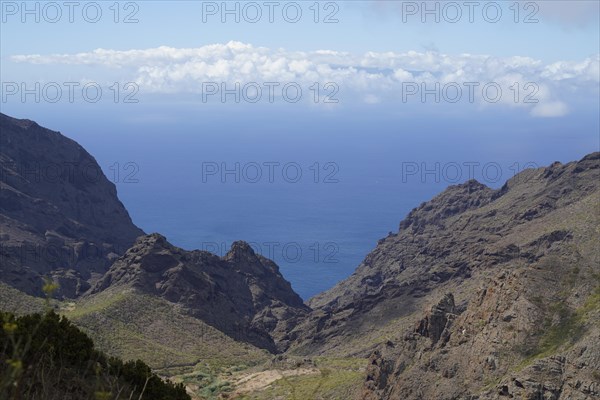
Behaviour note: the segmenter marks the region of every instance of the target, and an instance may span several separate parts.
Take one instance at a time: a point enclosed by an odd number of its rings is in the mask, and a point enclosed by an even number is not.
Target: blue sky
[[[73,8],[73,24],[68,21],[69,9],[58,2],[62,17],[55,23],[50,23],[57,11],[40,4],[39,23],[35,22],[35,14],[25,15],[21,2],[2,1],[3,18],[2,55],[29,53],[65,53],[82,52],[97,48],[106,48],[123,50],[157,47],[163,45],[175,47],[199,47],[207,44],[240,41],[266,47],[308,51],[323,49],[354,52],[428,50],[433,49],[450,54],[468,53],[501,56],[528,56],[545,61],[581,59],[599,52],[598,1],[483,2],[467,7],[465,2],[455,2],[461,7],[447,7],[446,2],[427,1],[428,9],[439,9],[439,23],[435,23],[435,14],[426,14],[426,23],[421,22],[425,9],[420,2],[376,1],[357,1],[319,2],[319,23],[314,23],[315,11],[314,1],[300,1],[302,16],[297,23],[287,23],[283,16],[283,7],[294,2],[279,2],[277,7],[273,6],[274,24],[268,21],[268,8],[258,2],[263,17],[256,23],[246,22],[254,16],[252,8],[244,8],[244,2],[227,2],[226,7],[233,9],[239,4],[240,23],[235,23],[235,15],[226,15],[226,23],[221,22],[223,2],[183,1],[151,1],[121,2],[118,19],[122,22],[114,24],[115,10],[112,1],[99,2],[103,14],[97,23],[89,23],[84,20],[83,10],[88,1]],[[501,5],[502,15],[497,23],[487,22],[485,18],[494,19],[496,8],[494,4]],[[87,13],[93,20],[96,7],[87,7]],[[287,14],[293,17],[296,8],[289,6]],[[328,15],[338,23],[323,23]],[[35,9],[35,2],[28,2],[26,8]],[[122,23],[128,17],[132,21],[138,19],[137,23]],[[514,22],[517,8],[519,23]],[[218,9],[215,14],[211,13],[213,5]],[[474,23],[469,22],[471,9]],[[463,16],[456,19],[458,9]]]
[[[305,109],[307,113],[338,109],[388,110],[393,115],[399,107],[412,113],[428,112],[439,117],[490,109],[507,110],[537,118],[566,118],[576,108],[596,113],[600,82],[600,10],[598,1],[472,1],[373,1],[255,1],[247,1],[29,2],[1,1],[1,104],[5,111],[45,107],[66,110],[89,104],[99,109],[107,102],[140,102],[135,119],[151,118],[150,104],[166,103],[181,110],[185,104],[198,104],[208,111],[221,102],[228,109],[238,110],[240,101],[268,113],[274,101]]]
[[[254,83],[241,101],[257,92],[264,101],[265,82],[277,82],[282,85],[272,94],[282,99],[284,84],[294,81],[302,92],[300,104],[333,108],[354,102],[382,107],[412,101],[416,108],[436,109],[438,102],[470,104],[460,112],[499,106],[529,112],[532,117],[563,117],[573,109],[576,100],[597,98],[599,79],[599,44],[598,1],[413,2],[412,1],[226,2],[186,1],[92,2],[27,2],[2,1],[2,106],[9,110],[37,101],[34,95],[21,97],[22,89],[53,83],[62,103],[68,98],[64,82],[96,83],[104,89],[104,100],[112,94],[119,101],[129,93],[149,104],[166,95],[175,103],[198,102],[198,97],[212,89],[213,95],[200,99],[236,103],[236,96],[221,97],[227,88]],[[468,85],[477,82],[476,93]],[[426,95],[427,90],[434,90],[438,94]]]

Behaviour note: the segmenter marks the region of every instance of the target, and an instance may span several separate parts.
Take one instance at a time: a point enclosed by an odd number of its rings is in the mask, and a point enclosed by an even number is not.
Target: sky
[[[420,2],[402,1],[355,1],[321,2],[310,1],[288,2],[156,1],[120,2],[117,8],[113,1],[77,2],[70,6],[63,2],[20,2],[2,0],[3,55],[30,53],[40,54],[85,52],[98,48],[121,50],[142,49],[164,46],[191,48],[210,44],[237,41],[275,49],[283,47],[290,51],[336,50],[355,53],[376,52],[397,52],[433,50],[448,54],[488,54],[498,56],[527,56],[547,62],[563,60],[578,60],[598,53],[598,1],[537,1],[461,2],[439,1]]]
[[[533,118],[566,117],[582,98],[593,102],[598,93],[600,56],[599,1],[537,1],[466,2],[438,1],[374,1],[224,2],[189,1],[87,2],[1,2],[2,20],[1,34],[2,106],[8,110],[32,103],[61,104],[145,101],[150,104],[167,95],[172,102],[272,104],[278,102],[328,110],[354,104],[402,105],[414,109],[436,108],[438,103],[457,104],[453,112],[471,112],[495,106],[528,112]]]

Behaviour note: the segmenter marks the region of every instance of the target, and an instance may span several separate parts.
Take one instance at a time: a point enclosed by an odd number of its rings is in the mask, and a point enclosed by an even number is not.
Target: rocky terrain
[[[400,225],[399,232],[381,240],[352,276],[309,302],[314,311],[290,333],[295,339],[291,351],[303,354],[371,354],[362,399],[487,399],[506,398],[545,399],[591,399],[600,397],[600,266],[599,232],[600,220],[600,153],[592,153],[578,162],[525,171],[511,179],[498,191],[473,181],[452,187],[412,211]],[[388,331],[386,338],[376,335]]]
[[[0,186],[0,301],[3,308],[17,313],[43,309],[42,278],[48,276],[60,284],[60,293],[52,304],[93,338],[101,350],[126,360],[141,358],[157,371],[185,383],[193,398],[310,399],[470,399],[600,399],[600,172],[600,153],[593,153],[576,162],[522,171],[497,191],[475,181],[453,186],[413,210],[400,224],[398,231],[383,238],[349,278],[304,304],[271,261],[255,253],[246,242],[235,242],[223,258],[204,251],[188,251],[175,247],[159,234],[144,235],[132,222],[116,195],[116,187],[105,178],[94,159],[73,141],[31,122],[0,115]],[[91,180],[92,169],[101,173]]]
[[[90,296],[107,290],[118,291],[133,288],[145,294],[159,297],[181,306],[186,312],[223,332],[234,339],[250,343],[258,347],[274,352],[285,346],[286,332],[290,330],[290,321],[304,317],[309,309],[282,276],[277,265],[273,262],[258,254],[245,242],[234,242],[229,252],[222,258],[205,251],[186,251],[171,245],[160,234],[141,236],[126,253],[114,263],[106,274],[90,291]]]
[[[74,298],[89,289],[92,283],[106,272],[113,261],[125,252],[143,232],[132,223],[127,211],[117,197],[115,185],[105,177],[95,159],[77,143],[59,133],[42,127],[30,120],[19,120],[0,113],[0,280],[29,294],[41,295],[42,276],[48,276],[60,283],[59,296]]]

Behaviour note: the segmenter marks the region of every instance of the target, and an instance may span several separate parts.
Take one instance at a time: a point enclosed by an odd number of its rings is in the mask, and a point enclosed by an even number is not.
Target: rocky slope
[[[142,293],[159,297],[178,305],[188,314],[218,329],[233,338],[275,352],[287,345],[286,333],[291,329],[290,322],[305,317],[309,309],[282,276],[277,265],[273,262],[255,253],[246,242],[234,242],[229,252],[223,258],[205,251],[186,251],[169,244],[162,235],[154,234],[140,237],[132,247],[112,265],[110,269],[91,291],[91,295],[110,290],[120,292],[130,287]]]
[[[474,181],[451,187],[437,197],[413,210],[401,224],[399,232],[382,240],[351,277],[309,302],[314,310],[290,335],[294,340],[291,351],[302,354],[371,354],[364,390],[359,399],[493,399],[500,398],[551,399],[592,399],[600,396],[600,298],[600,250],[598,245],[600,220],[600,153],[593,153],[578,162],[525,171],[510,180],[500,190],[492,190]]]
[[[115,185],[106,178],[94,158],[78,144],[57,132],[46,129],[32,121],[12,118],[0,113],[0,279],[12,286],[29,294],[41,295],[42,276],[50,276],[60,283],[62,296],[75,297],[86,291],[97,278],[106,272],[111,263],[128,248],[143,232],[133,224],[126,210],[117,197]]]

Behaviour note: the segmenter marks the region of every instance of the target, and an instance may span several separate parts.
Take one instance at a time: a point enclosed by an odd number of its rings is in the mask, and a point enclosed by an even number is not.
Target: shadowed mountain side
[[[104,274],[114,259],[125,252],[143,232],[133,224],[127,211],[117,197],[115,185],[107,179],[94,158],[78,144],[59,133],[42,127],[32,121],[16,119],[0,113],[0,279],[10,285],[29,294],[41,296],[42,276],[50,276],[61,285],[59,296],[74,298],[85,292],[96,279]]]
[[[245,242],[235,242],[228,253],[222,258],[206,251],[186,251],[171,245],[159,233],[140,237],[128,251],[112,265],[110,269],[91,291],[91,296],[106,290],[132,288],[146,294],[163,298],[182,307],[185,312],[220,330],[231,337],[274,352],[284,349],[287,344],[286,332],[291,329],[290,321],[303,317],[310,310],[282,276],[274,262],[254,253],[251,247]]]

